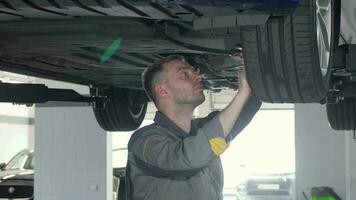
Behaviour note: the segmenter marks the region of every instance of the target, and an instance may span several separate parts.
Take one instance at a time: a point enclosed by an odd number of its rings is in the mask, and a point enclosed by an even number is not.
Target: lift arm
[[[24,84],[4,83],[0,82],[0,102],[7,102],[20,104],[24,104],[43,103],[50,101],[54,101],[77,102],[93,102],[97,103],[106,101],[106,97],[102,97],[88,96],[82,95],[73,90],[69,89],[53,89],[49,88],[43,84]]]

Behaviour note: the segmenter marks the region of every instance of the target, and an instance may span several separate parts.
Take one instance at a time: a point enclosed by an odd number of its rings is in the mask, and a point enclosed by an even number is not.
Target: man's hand
[[[240,69],[238,73],[238,79],[239,93],[241,93],[245,94],[249,96],[251,95],[251,91],[252,91],[250,86],[249,85],[247,81],[246,72],[245,68],[244,67]]]

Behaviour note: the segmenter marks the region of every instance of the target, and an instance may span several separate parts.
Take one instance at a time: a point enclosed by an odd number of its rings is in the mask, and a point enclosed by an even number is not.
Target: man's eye
[[[180,76],[182,77],[180,78],[187,78],[188,77],[188,73],[186,72],[182,72]]]

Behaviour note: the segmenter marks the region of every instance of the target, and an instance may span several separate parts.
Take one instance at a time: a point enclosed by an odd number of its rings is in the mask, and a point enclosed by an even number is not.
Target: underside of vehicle
[[[356,130],[355,110],[345,115],[354,115],[346,125],[339,121],[339,115],[332,111],[351,102],[354,109],[353,78],[354,74],[350,62],[355,63],[348,56],[354,47],[347,44],[338,48],[340,27],[340,0],[280,0],[270,1],[216,0],[187,0],[183,1],[167,0],[150,1],[141,0],[16,0],[9,1],[3,0],[0,4],[0,70],[87,85],[91,87],[91,97],[83,97],[70,91],[50,90],[42,86],[23,85],[10,95],[6,95],[13,87],[6,84],[0,84],[0,101],[27,103],[42,103],[49,100],[78,101],[94,102],[94,112],[99,123],[105,130],[134,130],[142,123],[148,100],[141,86],[141,72],[159,59],[174,54],[183,55],[191,65],[199,69],[204,75],[204,88],[214,92],[226,88],[237,89],[237,71],[241,66],[245,66],[251,87],[256,95],[265,102],[280,103],[327,103],[329,120],[333,128],[341,130]],[[40,101],[35,89],[30,91],[30,87],[35,88],[43,94]]]

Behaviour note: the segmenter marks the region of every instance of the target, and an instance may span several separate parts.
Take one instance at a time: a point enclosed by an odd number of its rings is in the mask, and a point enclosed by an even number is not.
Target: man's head
[[[201,75],[195,72],[194,68],[185,61],[184,57],[177,55],[173,55],[165,58],[154,64],[144,71],[143,76],[143,85],[145,90],[147,94],[157,107],[159,107],[160,102],[168,99],[173,101],[177,104],[190,104],[194,106],[200,105],[205,99],[203,92],[203,87],[201,83]]]

